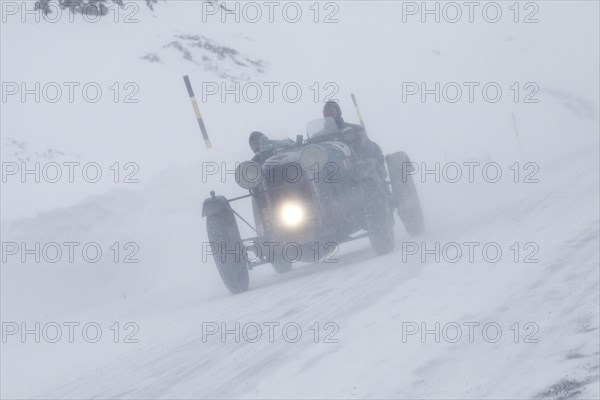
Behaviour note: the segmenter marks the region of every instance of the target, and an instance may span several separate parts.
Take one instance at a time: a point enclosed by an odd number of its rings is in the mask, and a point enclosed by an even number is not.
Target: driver
[[[339,130],[349,127],[353,128],[359,131],[363,131],[362,126],[354,124],[350,124],[345,122],[342,117],[342,113],[341,109],[339,105],[336,101],[330,101],[332,100],[326,102],[323,108],[323,116],[326,118],[330,117],[334,119]]]
[[[341,131],[347,128],[351,128],[357,133],[357,141],[353,144],[352,149],[357,158],[365,158],[370,157],[375,159],[380,173],[385,178],[388,176],[385,168],[385,160],[381,148],[373,141],[369,140],[363,127],[359,125],[347,123],[343,120],[341,108],[337,102],[333,101],[327,101],[323,108],[323,115],[326,119],[329,117],[334,119],[337,126]]]

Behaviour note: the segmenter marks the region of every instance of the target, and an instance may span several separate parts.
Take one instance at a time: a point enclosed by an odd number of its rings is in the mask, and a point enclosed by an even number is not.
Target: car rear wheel
[[[366,209],[366,218],[367,230],[372,247],[377,254],[381,255],[389,253],[393,251],[395,246],[394,219],[393,210],[382,182],[372,182],[366,186],[364,193]]]
[[[220,275],[228,290],[233,294],[241,293],[249,289],[249,273],[246,261],[243,255],[243,245],[237,224],[233,213],[220,213],[207,216],[207,231],[210,244],[212,247],[214,260]]]
[[[425,228],[425,223],[420,202],[414,181],[412,175],[411,163],[406,153],[402,152],[398,152],[386,156],[386,161],[388,168],[392,190],[394,196],[396,208],[405,228],[409,235],[415,236],[424,232]]]

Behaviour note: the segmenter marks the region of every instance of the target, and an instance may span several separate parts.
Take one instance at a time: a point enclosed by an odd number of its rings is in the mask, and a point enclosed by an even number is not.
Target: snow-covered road
[[[343,249],[329,260],[338,262],[298,265],[290,274],[276,275],[267,265],[251,273],[251,291],[231,297],[222,286],[214,288],[209,297],[198,280],[88,310],[59,321],[95,321],[109,338],[91,345],[75,334],[75,343],[20,344],[13,340],[3,347],[3,360],[11,360],[11,368],[2,372],[11,384],[11,395],[78,398],[94,396],[102,398],[327,397],[526,398],[562,390],[564,396],[593,398],[598,396],[598,211],[598,152],[590,148],[540,167],[539,182],[514,190],[514,183],[446,186],[444,203],[430,200],[440,185],[419,185],[430,214],[449,217],[430,219],[428,234],[411,240],[397,224],[397,252],[376,258],[366,239]],[[503,251],[499,261],[492,250],[487,261],[476,245],[471,260],[467,253],[423,251],[453,243],[466,251],[472,242],[497,244]],[[140,342],[115,344],[109,327],[115,321],[135,323],[139,330],[132,337]],[[455,202],[472,204],[473,213],[460,226],[451,218]],[[46,382],[45,389],[32,394],[29,379],[33,376]],[[539,247],[520,250],[515,263],[514,243],[534,243]],[[214,271],[202,271],[199,275],[216,283]],[[26,301],[15,288],[5,296]],[[160,239],[159,244],[167,246],[174,244]],[[193,268],[214,268],[211,263]]]

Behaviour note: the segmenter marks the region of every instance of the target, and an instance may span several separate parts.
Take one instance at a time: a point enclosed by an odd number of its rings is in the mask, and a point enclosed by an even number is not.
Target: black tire
[[[394,196],[396,209],[408,234],[411,236],[419,235],[425,231],[425,223],[419,198],[413,178],[408,168],[411,164],[410,160],[405,152],[398,152],[386,156],[386,161],[388,168],[392,190]]]
[[[373,181],[363,186],[363,193],[365,204],[365,215],[367,230],[372,247],[377,254],[381,255],[389,253],[393,251],[395,246],[395,238],[393,209],[385,189],[382,182],[377,181]]]
[[[243,255],[243,245],[235,217],[232,213],[221,213],[207,216],[207,230],[209,241],[214,248],[214,260],[220,275],[228,290],[233,294],[237,294],[248,290],[249,284],[249,273],[246,261]],[[232,249],[237,249],[233,255]],[[225,249],[230,251],[223,253]]]

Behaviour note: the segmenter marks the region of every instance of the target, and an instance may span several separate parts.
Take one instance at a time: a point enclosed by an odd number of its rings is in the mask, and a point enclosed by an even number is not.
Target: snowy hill
[[[18,93],[2,99],[2,169],[40,164],[41,182],[18,172],[2,181],[1,356],[2,398],[365,398],[599,398],[599,322],[599,49],[598,3],[539,2],[536,24],[515,23],[507,2],[501,22],[492,25],[475,14],[475,23],[421,23],[420,15],[403,15],[402,2],[339,2],[335,8],[320,8],[318,24],[308,2],[298,23],[289,23],[275,12],[275,22],[221,21],[219,14],[209,15],[201,2],[159,2],[151,8],[134,7],[136,23],[114,22],[110,13],[95,24],[81,19],[44,23],[3,13],[1,45],[3,96],[7,95],[7,82],[58,83],[64,94],[57,103],[46,101],[54,92],[50,86],[39,103]],[[268,264],[251,272],[250,291],[232,297],[222,283],[211,258],[201,251],[207,238],[200,205],[211,189],[229,197],[244,193],[229,176],[206,175],[207,165],[227,166],[250,157],[247,135],[257,128],[278,139],[304,133],[304,123],[319,116],[323,101],[335,91],[348,121],[356,121],[349,95],[356,92],[370,136],[388,153],[405,149],[420,168],[415,177],[428,225],[427,233],[413,239],[396,223],[396,252],[376,258],[366,239],[346,244],[326,262],[296,265],[291,273],[277,276]],[[214,148],[205,149],[181,77],[191,78]],[[429,89],[450,84],[439,102],[408,93],[424,81]],[[98,102],[86,100],[79,88],[92,81],[104,91]],[[487,101],[481,88],[490,82],[503,89],[498,102]],[[47,246],[40,261],[13,251],[24,243],[28,249]],[[303,89],[296,103],[281,88],[287,84]],[[483,169],[494,163],[503,174],[495,183]],[[50,178],[52,161],[60,166],[63,178],[53,184]],[[70,103],[64,82],[80,82]],[[22,340],[22,328],[34,329],[39,322],[40,344],[31,332]],[[258,102],[248,101],[255,84],[264,90]],[[463,178],[452,183],[450,166],[460,166]],[[241,100],[221,91],[240,85]],[[457,86],[463,90],[461,101],[449,102]],[[270,102],[265,82],[278,83]],[[471,103],[466,82],[478,83]],[[251,213],[248,203],[235,206],[244,216]],[[71,262],[65,243],[77,242]],[[49,262],[58,246],[63,252],[58,262]],[[89,340],[98,325],[103,332],[96,342]],[[66,163],[77,163],[72,183]],[[89,178],[98,168],[103,174],[94,184]],[[57,324],[63,335],[51,344]],[[45,39],[33,52],[26,45]],[[338,23],[321,23],[331,13]],[[76,323],[72,342],[67,324]],[[468,179],[468,165],[475,165],[472,179]],[[519,19],[532,12],[523,7]]]

